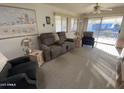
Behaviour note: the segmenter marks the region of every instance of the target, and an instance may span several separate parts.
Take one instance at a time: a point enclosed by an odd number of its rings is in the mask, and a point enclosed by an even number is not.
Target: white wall
[[[56,7],[50,6],[46,4],[25,4],[21,3],[23,4],[19,4],[13,3],[15,4],[0,4],[3,5],[18,7],[32,9],[34,9],[36,11],[36,15],[38,27],[38,32],[41,33],[51,32],[55,31],[55,27],[56,26],[52,27],[52,24],[56,24],[54,22],[54,17],[53,13],[56,12],[63,13],[75,16],[76,14],[69,11],[68,11],[61,9],[60,9]],[[21,47],[20,44],[21,40],[25,37],[18,37],[20,38],[15,38],[0,40],[0,51],[6,56],[10,59],[18,57],[23,55],[23,52]],[[33,46],[35,49],[39,49],[38,48],[37,36],[29,36],[32,38],[33,42]],[[50,16],[51,20],[51,24],[49,25],[45,25],[47,26],[43,27],[43,24],[46,24],[46,20],[45,18],[46,16]]]
[[[0,52],[2,52],[6,57],[10,59],[18,57],[24,55],[24,51],[23,53],[22,48],[20,45],[21,41],[24,37],[20,37],[18,38],[14,38],[8,39],[0,40]],[[36,38],[37,40],[36,36],[31,36],[33,44],[33,46],[32,47],[36,49],[38,49],[38,44]]]

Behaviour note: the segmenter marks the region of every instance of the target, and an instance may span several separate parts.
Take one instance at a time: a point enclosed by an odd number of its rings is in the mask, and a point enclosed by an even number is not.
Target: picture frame
[[[34,35],[38,34],[37,23],[36,17],[36,13],[34,9],[30,9],[17,7],[2,5],[0,5],[0,39],[5,39],[19,37],[30,35]]]
[[[51,21],[49,16],[46,16],[46,24],[50,24],[50,20]]]

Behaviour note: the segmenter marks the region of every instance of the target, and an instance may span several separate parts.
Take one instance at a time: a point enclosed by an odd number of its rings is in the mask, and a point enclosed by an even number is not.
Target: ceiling
[[[93,7],[97,4],[95,3],[48,3],[49,5],[57,7],[63,9],[65,9],[72,12],[79,14],[85,14],[89,13],[93,11]],[[110,8],[114,9],[120,7],[124,7],[124,3],[99,3],[99,5],[105,9]]]

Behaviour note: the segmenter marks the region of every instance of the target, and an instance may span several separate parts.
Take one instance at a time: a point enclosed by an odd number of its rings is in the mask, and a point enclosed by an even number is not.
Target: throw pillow
[[[55,41],[59,41],[60,39],[57,33],[53,33],[54,37],[55,37]]]

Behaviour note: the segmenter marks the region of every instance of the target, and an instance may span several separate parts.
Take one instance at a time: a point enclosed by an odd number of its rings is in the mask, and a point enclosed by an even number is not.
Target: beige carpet
[[[113,56],[101,50],[96,48],[85,47],[81,48],[75,49],[53,60],[44,64],[40,69],[39,67],[38,76],[38,88],[57,89],[76,89],[93,88],[106,88],[114,88],[115,84],[115,77],[116,69],[116,65],[118,61],[116,56]]]

